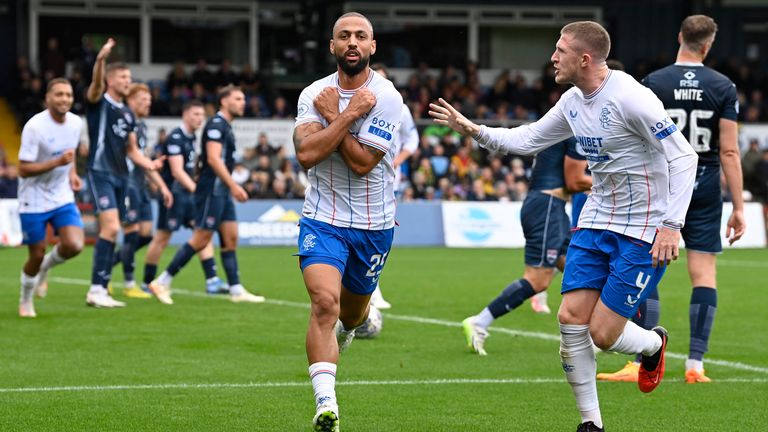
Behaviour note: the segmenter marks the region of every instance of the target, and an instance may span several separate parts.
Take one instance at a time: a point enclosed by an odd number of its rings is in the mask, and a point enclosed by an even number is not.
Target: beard
[[[356,64],[349,63],[345,58],[345,54],[340,56],[338,55],[336,56],[337,64],[345,74],[351,77],[356,75],[360,73],[368,67],[370,59],[370,57],[363,57],[361,54]]]

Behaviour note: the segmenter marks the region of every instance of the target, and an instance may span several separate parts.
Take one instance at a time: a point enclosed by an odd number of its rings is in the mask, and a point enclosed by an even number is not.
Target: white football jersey
[[[19,160],[34,163],[44,162],[58,157],[68,150],[77,150],[84,122],[77,115],[67,112],[64,123],[57,123],[46,109],[32,117],[23,128],[19,153]],[[72,168],[72,163],[64,166],[59,166],[45,173],[36,176],[19,178],[18,197],[20,213],[41,213],[56,209],[66,204],[74,202],[74,195],[69,182],[69,174]]]
[[[303,211],[304,217],[322,221],[335,226],[371,230],[380,230],[392,228],[395,222],[395,202],[393,184],[394,177],[393,160],[398,149],[397,139],[403,104],[402,97],[390,81],[369,70],[369,76],[363,87],[369,88],[376,97],[376,103],[372,110],[352,124],[349,131],[360,143],[382,151],[386,155],[366,176],[358,176],[348,168],[338,152],[333,153],[308,171],[309,185],[306,190]],[[356,90],[343,90],[338,85],[338,72],[318,80],[303,90],[299,98],[296,125],[311,122],[321,123],[325,128],[329,124],[314,107],[313,100],[325,87],[337,87],[339,94],[339,112],[345,109]]]
[[[576,86],[565,92],[556,105],[537,122],[513,129],[487,128],[483,126],[477,140],[486,148],[524,154],[532,154],[572,136],[577,139],[580,151],[585,154],[592,174],[593,184],[589,197],[580,215],[578,228],[611,230],[652,244],[657,228],[665,224],[671,228],[682,227],[693,189],[697,156],[690,145],[666,113],[662,104],[652,92],[626,73],[611,70],[600,87],[589,95],[584,95]]]

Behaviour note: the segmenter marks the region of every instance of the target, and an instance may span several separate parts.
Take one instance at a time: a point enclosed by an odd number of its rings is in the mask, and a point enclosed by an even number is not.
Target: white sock
[[[245,289],[242,284],[238,284],[230,287],[230,295],[238,295],[242,294],[245,290]]]
[[[687,360],[686,358],[685,366],[686,370],[693,369],[697,370],[698,371],[702,371],[704,368],[703,364],[703,360],[697,360],[688,358]]]
[[[336,370],[338,365],[328,362],[317,362],[309,366],[309,374],[313,387],[317,407],[323,404],[337,406],[335,390]]]
[[[493,322],[494,318],[489,309],[486,306],[480,313],[475,316],[475,324],[483,328],[483,329],[487,329]]]
[[[607,350],[609,351],[626,354],[636,354],[641,353],[647,356],[653,355],[661,348],[662,342],[661,337],[655,332],[651,330],[646,330],[631,321],[627,321],[624,330],[613,345]]]
[[[101,285],[91,285],[89,292],[91,294],[96,294],[107,293],[107,290]]]
[[[602,423],[596,385],[596,362],[588,325],[576,325],[560,324],[561,341],[560,348],[560,354],[563,368],[568,382],[571,386],[576,400],[576,404],[582,419],[582,423],[592,421],[597,427],[602,427]]]
[[[66,259],[61,256],[58,251],[59,247],[59,244],[56,244],[50,252],[45,255],[41,265],[41,271],[47,271],[59,264],[63,263]]]
[[[132,289],[136,287],[136,282],[133,280],[129,280],[131,281],[125,281],[124,284],[124,289]]]
[[[32,298],[32,297],[36,283],[36,276],[31,276],[27,275],[23,270],[21,273],[21,283],[20,302],[29,302]]]
[[[166,286],[170,286],[171,283],[173,278],[167,271],[163,271],[157,279],[158,282],[162,285]]]

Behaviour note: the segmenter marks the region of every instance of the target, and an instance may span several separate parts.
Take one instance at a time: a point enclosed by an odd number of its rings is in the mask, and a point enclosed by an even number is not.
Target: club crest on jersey
[[[603,128],[608,128],[610,121],[610,116],[611,112],[609,111],[607,107],[602,107],[599,118],[600,123]]]

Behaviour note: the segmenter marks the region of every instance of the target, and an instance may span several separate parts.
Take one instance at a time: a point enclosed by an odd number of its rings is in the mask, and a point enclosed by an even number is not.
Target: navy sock
[[[120,250],[120,261],[122,262],[124,277],[125,281],[134,281],[135,259],[135,253],[139,237],[138,232],[132,232],[124,235],[123,247]]]
[[[213,257],[200,261],[205,275],[206,280],[213,278],[217,276],[217,271],[215,259]]]
[[[157,266],[158,265],[154,264],[145,263],[144,272],[144,283],[148,285],[150,283],[155,279],[157,272]]]
[[[170,264],[166,270],[171,276],[175,276],[188,262],[196,253],[196,252],[189,243],[185,243],[177,252],[174,256]]]
[[[140,249],[152,242],[152,236],[139,236],[138,242],[136,247],[136,251],[140,250]]]
[[[487,306],[494,319],[504,315],[510,311],[516,308],[527,299],[533,296],[535,292],[531,284],[525,279],[520,279],[515,281],[505,288],[502,293]]]
[[[91,281],[92,285],[100,285],[106,287],[107,284],[111,276],[112,264],[115,243],[99,237],[94,247],[94,254],[92,266],[92,277]]]
[[[690,322],[690,345],[689,358],[695,360],[703,361],[703,356],[708,350],[708,342],[714,319],[717,306],[717,290],[709,287],[693,287],[689,312]]]
[[[230,251],[224,251],[222,250],[220,254],[223,266],[225,270],[227,276],[228,282],[230,286],[234,286],[240,284],[238,265],[236,257],[236,253],[234,250]]]
[[[660,306],[659,301],[658,288],[656,287],[649,295],[645,302],[639,306],[638,314],[631,320],[639,326],[647,330],[651,330],[653,327],[657,326],[660,320]],[[635,361],[639,363],[642,358],[642,354],[637,354]]]

